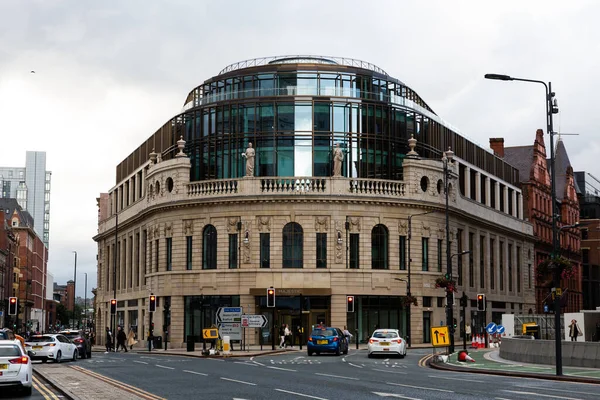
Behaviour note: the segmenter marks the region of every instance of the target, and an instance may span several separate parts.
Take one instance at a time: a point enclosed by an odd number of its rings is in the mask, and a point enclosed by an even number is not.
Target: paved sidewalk
[[[499,349],[493,349],[467,350],[469,356],[473,358],[476,362],[461,362],[457,361],[458,353],[461,349],[457,349],[456,353],[450,355],[447,363],[437,363],[431,362],[430,366],[437,369],[455,370],[455,371],[512,376],[569,381],[588,383],[600,384],[600,369],[575,367],[563,367],[563,376],[556,376],[556,367],[553,365],[529,364],[500,358]]]

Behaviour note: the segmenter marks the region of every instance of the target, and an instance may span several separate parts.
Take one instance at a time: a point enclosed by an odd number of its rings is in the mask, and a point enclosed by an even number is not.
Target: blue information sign
[[[494,322],[490,322],[486,327],[486,330],[488,334],[493,334],[497,332],[497,326]]]
[[[501,325],[498,325],[496,329],[496,332],[499,334],[503,334],[505,331],[505,327]]]

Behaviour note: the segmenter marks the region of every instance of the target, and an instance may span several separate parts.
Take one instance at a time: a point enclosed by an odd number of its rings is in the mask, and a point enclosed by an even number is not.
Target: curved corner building
[[[155,336],[167,330],[171,347],[184,347],[187,340],[202,341],[202,329],[220,323],[221,333],[250,344],[270,343],[278,326],[285,322],[293,328],[295,342],[304,341],[313,324],[322,323],[339,327],[347,326],[364,343],[375,327],[400,329],[414,343],[431,342],[430,328],[446,320],[446,291],[435,284],[449,272],[458,287],[452,322],[461,320],[458,297],[467,294],[466,319],[474,334],[488,321],[500,322],[501,313],[527,313],[535,309],[532,261],[533,240],[531,223],[525,221],[517,170],[490,152],[465,138],[438,116],[411,88],[370,63],[346,58],[311,56],[285,56],[248,60],[231,65],[190,92],[181,111],[146,140],[117,166],[117,184],[99,199],[98,253],[97,330],[111,325],[110,299],[117,298],[116,323],[134,328],[142,339],[149,331],[148,295],[159,296],[153,319]],[[266,316],[265,327],[241,328],[237,306],[246,314]],[[475,297],[479,292],[487,295],[487,311],[477,312]],[[266,289],[275,288],[275,307],[268,307]],[[354,296],[353,311],[348,312],[347,296]]]

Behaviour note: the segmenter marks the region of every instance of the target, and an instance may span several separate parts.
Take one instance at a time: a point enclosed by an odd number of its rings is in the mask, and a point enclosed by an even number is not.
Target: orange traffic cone
[[[458,355],[458,361],[465,362],[475,362],[475,360],[471,357],[469,356],[467,351],[465,350],[461,351],[460,351]]]
[[[482,348],[482,337],[481,335],[477,335],[477,347],[478,349]]]
[[[471,340],[471,348],[476,348],[476,344],[475,339],[476,335],[473,334]]]

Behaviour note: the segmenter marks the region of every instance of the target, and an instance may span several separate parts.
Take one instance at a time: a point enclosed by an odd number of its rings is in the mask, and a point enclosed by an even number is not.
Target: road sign
[[[241,340],[242,336],[242,330],[241,323],[223,323],[219,324],[219,335],[222,339],[225,336],[229,336],[231,340]]]
[[[222,323],[241,323],[241,317],[243,313],[243,307],[220,307],[216,314],[216,320],[217,324]]]
[[[433,347],[450,346],[450,339],[448,330],[448,326],[439,326],[437,327],[431,327],[431,339]]]
[[[504,334],[505,330],[505,327],[501,325],[498,325],[496,331],[499,334]]]
[[[557,296],[562,296],[562,288],[557,288],[555,289],[556,295]]]
[[[218,330],[213,328],[208,328],[210,329],[203,329],[203,338],[206,339],[214,339],[218,338]]]
[[[490,322],[486,327],[486,332],[489,334],[495,334],[497,331],[497,326],[494,322]]]
[[[262,315],[242,315],[241,320],[241,324],[243,328],[260,328],[264,327],[268,325],[268,320],[266,316]]]

